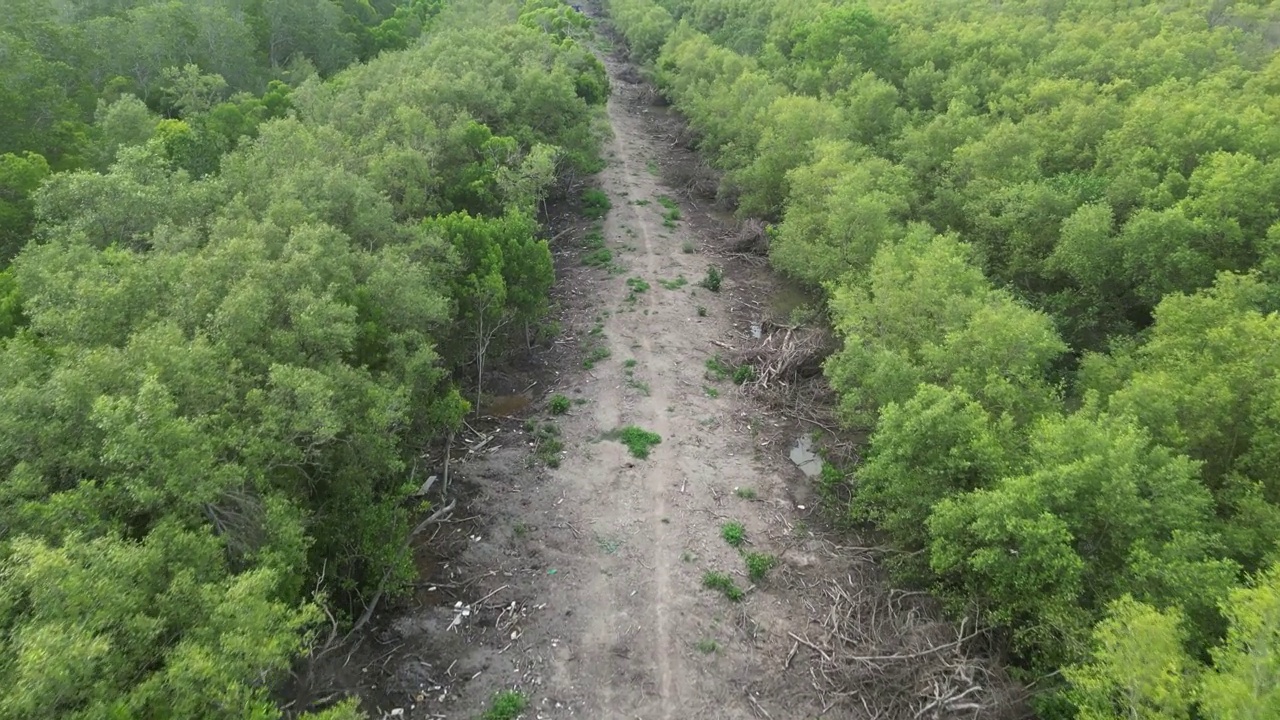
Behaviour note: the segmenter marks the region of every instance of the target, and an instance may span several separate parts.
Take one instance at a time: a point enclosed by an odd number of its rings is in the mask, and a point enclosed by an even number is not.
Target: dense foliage
[[[400,588],[411,573],[406,537],[416,513],[430,507],[412,496],[421,447],[452,430],[468,408],[457,383],[544,314],[553,269],[545,240],[536,239],[536,208],[563,175],[597,165],[595,125],[608,88],[603,68],[578,41],[587,20],[558,1],[469,2],[441,10],[437,4],[311,0],[44,3],[22,2],[0,37],[10,51],[0,72],[62,74],[39,86],[67,96],[0,99],[0,112],[55,116],[78,136],[12,134],[56,126],[0,119],[1,172],[0,216],[13,265],[0,276],[0,696],[0,718],[277,718],[269,692],[313,639],[325,609],[350,622],[381,587]],[[424,41],[339,71],[348,61],[403,46],[433,17]],[[118,67],[138,68],[146,59],[154,72],[114,83]],[[332,78],[294,73],[304,57]],[[343,704],[323,717],[348,717],[355,709]]]
[[[843,347],[825,365],[848,423],[874,430],[864,463],[850,472],[851,518],[874,522],[904,550],[892,562],[900,577],[929,585],[959,613],[977,613],[1007,636],[1010,649],[1042,689],[1042,714],[1088,718],[1263,718],[1280,714],[1280,353],[1280,115],[1276,34],[1280,6],[1265,0],[1165,2],[845,0],[608,0],[611,17],[637,57],[652,63],[662,90],[689,119],[702,149],[723,173],[721,193],[741,214],[771,221],[771,260],[778,269],[823,293]]]

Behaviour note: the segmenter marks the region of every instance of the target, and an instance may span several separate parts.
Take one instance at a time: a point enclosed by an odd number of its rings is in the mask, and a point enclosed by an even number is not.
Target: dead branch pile
[[[715,200],[720,184],[720,175],[705,162],[680,162],[672,165],[668,170],[666,179],[679,189],[680,193],[686,197],[692,199]]]
[[[834,341],[830,333],[822,328],[781,326],[766,322],[761,330],[766,333],[759,345],[738,352],[734,359],[738,365],[751,365],[754,369],[754,376],[742,383],[746,391],[765,391],[776,390],[821,372],[822,362],[834,349]]]
[[[768,254],[769,248],[769,238],[766,224],[761,220],[754,218],[739,222],[733,230],[725,234],[725,239],[729,241],[733,252],[759,255],[764,256]]]
[[[812,679],[815,686],[828,697],[829,702],[864,711],[867,717],[879,720],[950,720],[958,718],[984,718],[1019,717],[1025,713],[1024,692],[989,660],[975,655],[971,648],[982,633],[963,621],[958,627],[936,619],[923,594],[883,590],[872,577],[850,576],[827,581],[824,591],[831,603],[824,617],[814,618],[815,629],[806,637],[790,633],[794,652],[803,645],[813,653]]]
[[[662,95],[654,85],[650,84],[643,84],[637,91],[636,97],[638,102],[644,105],[661,107],[669,104],[668,100]]]
[[[625,65],[617,74],[617,78],[621,81],[628,84],[637,85],[646,82],[644,78],[634,65]]]

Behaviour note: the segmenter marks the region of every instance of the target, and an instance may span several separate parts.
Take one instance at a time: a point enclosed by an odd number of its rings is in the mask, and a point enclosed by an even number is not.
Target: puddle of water
[[[817,477],[822,473],[823,460],[813,450],[813,441],[809,435],[801,435],[790,452],[790,458],[808,478]]]
[[[508,395],[504,396],[496,396],[488,400],[482,409],[483,414],[498,417],[506,417],[517,414],[527,408],[532,402],[531,396],[523,395]]]
[[[806,306],[813,307],[819,307],[820,301],[814,295],[795,282],[780,282],[776,287],[770,298],[769,305],[771,316],[781,322],[788,322],[796,309]]]

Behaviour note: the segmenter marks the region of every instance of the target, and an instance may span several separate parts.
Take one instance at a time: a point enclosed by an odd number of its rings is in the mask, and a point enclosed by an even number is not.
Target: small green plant
[[[650,201],[647,199],[638,199],[633,201],[633,204],[637,206],[646,206],[650,204]]]
[[[755,371],[752,366],[744,364],[737,367],[733,372],[733,382],[739,386],[755,378]]]
[[[653,175],[659,175],[660,171],[659,165],[653,160],[649,160],[646,165],[648,172]]]
[[[564,445],[560,438],[560,428],[553,423],[548,422],[537,426],[534,432],[535,454],[544,464],[551,468],[557,468],[560,464],[560,453],[564,450]]]
[[[721,527],[721,536],[728,544],[736,548],[741,547],[745,541],[746,537],[745,527],[740,522],[734,521],[724,523]]]
[[[713,399],[719,397],[719,392],[717,388],[705,385],[702,388],[705,394],[709,397]]]
[[[597,249],[605,247],[605,240],[602,229],[597,226],[585,236],[583,244],[584,248],[589,250],[593,249]]]
[[[557,394],[552,396],[549,403],[549,410],[554,415],[562,415],[568,412],[571,406],[571,400],[562,394]]]
[[[682,245],[682,252],[685,254],[694,254],[696,251],[696,246],[694,242],[690,240],[685,240]]]
[[[659,280],[660,284],[665,288],[669,290],[677,290],[688,284],[687,280],[682,274],[676,278],[671,280]]]
[[[708,290],[714,292],[720,292],[723,276],[722,270],[716,266],[710,266],[705,277],[699,284]]]
[[[700,317],[707,317],[707,307],[699,305],[696,309],[697,315]]]
[[[626,360],[623,364],[625,368],[629,369],[637,367],[638,362],[635,358],[631,358]]]
[[[645,396],[649,396],[651,392],[650,385],[646,382],[636,380],[633,378],[627,380],[627,385]]]
[[[734,374],[734,367],[728,364],[718,354],[710,358],[705,361],[708,376],[715,380],[722,380]]]
[[[735,495],[741,499],[752,500],[757,499],[757,492],[754,488],[744,487],[739,487],[735,489]]]
[[[718,590],[724,593],[729,600],[736,602],[742,599],[744,595],[743,591],[736,585],[730,576],[726,573],[707,571],[703,577],[703,586],[708,589]]]
[[[604,436],[608,439],[616,440],[626,446],[632,456],[642,460],[648,458],[652,446],[661,444],[661,436],[633,425],[629,425],[609,432]]]
[[[651,286],[648,282],[638,277],[632,277],[627,280],[626,283],[631,290],[633,294],[643,293],[649,290]]]
[[[599,346],[595,346],[588,354],[583,363],[583,367],[589,370],[594,368],[596,364],[610,357],[611,352],[607,347]]]
[[[488,710],[481,716],[480,720],[514,720],[527,708],[527,699],[523,693],[516,691],[503,691],[496,694]]]
[[[593,188],[586,190],[583,194],[583,215],[590,219],[599,219],[604,217],[612,207],[611,202],[606,193],[598,189]]]
[[[665,209],[669,211],[677,211],[678,213],[679,207],[678,202],[666,195],[662,195],[657,198],[660,205]]]
[[[686,550],[682,552],[681,558],[682,562],[689,563],[696,559],[696,557],[691,551]]]
[[[776,566],[777,560],[775,556],[769,554],[752,552],[745,555],[745,561],[751,581],[757,583],[763,580],[770,569]]]
[[[718,651],[718,645],[716,641],[711,639],[703,639],[696,643],[695,648],[700,652],[704,654],[712,654]]]
[[[529,526],[523,523],[518,523],[513,526],[513,532],[516,537],[522,539],[526,537],[529,531]]]

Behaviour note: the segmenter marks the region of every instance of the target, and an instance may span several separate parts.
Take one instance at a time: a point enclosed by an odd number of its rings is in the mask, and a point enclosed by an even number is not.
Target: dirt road
[[[727,273],[719,293],[699,285],[717,259],[710,250],[708,216],[663,181],[663,168],[694,157],[671,142],[669,122],[623,61],[608,60],[615,92],[607,107],[613,135],[599,183],[613,205],[602,224],[606,261],[586,229],[558,250],[561,339],[549,356],[539,401],[517,419],[477,429],[455,455],[454,472],[473,497],[469,516],[443,527],[430,543],[443,554],[423,558],[423,581],[413,606],[385,619],[377,635],[343,665],[369,709],[389,717],[475,719],[500,690],[518,690],[529,702],[522,717],[661,720],[889,717],[998,717],[1001,713],[960,711],[939,700],[930,713],[916,685],[955,695],[966,689],[945,684],[955,668],[968,668],[950,654],[926,652],[952,664],[940,674],[916,664],[862,663],[836,679],[816,648],[834,642],[830,622],[870,611],[874,623],[857,630],[869,655],[901,655],[955,638],[950,624],[928,621],[922,606],[884,588],[866,550],[841,546],[813,531],[813,486],[785,457],[783,423],[740,395],[732,381],[708,371],[707,362],[728,347],[750,342],[743,307],[761,307],[768,274]],[[607,435],[631,425],[661,437],[644,460]],[[557,468],[547,468],[530,446],[538,436],[563,441]],[[703,584],[706,572],[725,573],[744,594],[738,602]],[[772,556],[779,563],[758,583],[747,576],[746,553]],[[721,535],[725,523],[741,523],[746,542],[734,548]],[[573,399],[568,413],[553,416],[547,405],[553,393]],[[894,703],[907,714],[881,712]],[[588,251],[600,262],[582,264]]]

